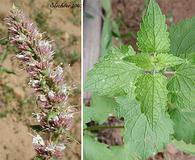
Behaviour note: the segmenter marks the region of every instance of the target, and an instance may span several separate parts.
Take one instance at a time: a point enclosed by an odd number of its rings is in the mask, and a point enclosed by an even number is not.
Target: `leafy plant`
[[[194,29],[195,25],[195,19],[186,20],[176,25],[171,26],[170,32],[168,32],[165,18],[155,0],[150,0],[147,10],[140,26],[140,30],[137,34],[137,42],[138,52],[136,53],[131,46],[122,46],[119,48],[112,48],[104,55],[89,73],[84,86],[85,90],[93,92],[102,98],[99,99],[92,97],[92,101],[97,101],[91,104],[91,107],[84,107],[84,154],[84,159],[96,160],[99,155],[104,155],[104,160],[112,159],[115,160],[121,159],[126,160],[145,159],[155,153],[164,149],[165,145],[172,143],[187,152],[194,153],[193,151],[195,140],[195,134],[194,129],[195,121],[194,117],[195,85],[195,63],[194,59],[195,55],[195,33]],[[113,146],[105,147],[105,144],[100,143],[96,140],[94,132],[90,132],[91,128],[87,124],[92,120],[102,123],[102,119],[106,120],[105,113],[107,117],[111,114],[124,118],[124,129],[123,133],[124,145],[118,146]],[[111,108],[106,104],[105,98],[109,98],[116,105],[111,105]],[[102,104],[99,109],[96,105],[100,100]],[[108,106],[109,108],[109,113],[106,111]],[[94,127],[98,130],[98,126]],[[90,144],[90,147],[86,146]]]

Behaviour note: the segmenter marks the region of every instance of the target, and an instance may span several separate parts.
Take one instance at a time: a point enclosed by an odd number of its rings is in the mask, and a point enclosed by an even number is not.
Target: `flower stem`
[[[98,125],[96,126],[92,126],[88,127],[85,129],[83,130],[93,131],[107,129],[117,129],[118,127],[118,129],[123,128],[124,128],[124,125],[114,126],[108,126],[102,125]]]
[[[170,78],[174,76],[175,75],[175,71],[165,71],[163,74],[168,78]]]

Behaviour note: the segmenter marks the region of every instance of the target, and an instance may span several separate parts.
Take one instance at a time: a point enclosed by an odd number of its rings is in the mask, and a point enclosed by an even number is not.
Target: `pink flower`
[[[40,124],[44,130],[56,130],[60,129],[69,130],[72,126],[73,121],[73,117],[75,112],[72,107],[67,107],[69,108],[65,108],[64,111],[56,113],[54,111],[54,116],[53,116],[48,119],[48,115],[46,113],[42,112],[38,113],[39,114],[34,114],[37,120]]]
[[[63,71],[62,67],[58,66],[57,66],[54,71],[53,70],[50,74],[50,78],[52,79],[54,83],[59,84],[63,79]]]
[[[52,157],[58,158],[62,158],[63,152],[65,148],[64,144],[60,143],[58,144],[52,143],[48,141],[44,141],[40,135],[38,135],[33,137],[33,141],[32,143],[38,155],[40,155],[45,158],[49,156]]]
[[[16,46],[18,50],[18,54],[16,56],[21,62],[25,67],[30,79],[29,85],[32,87],[37,98],[37,103],[40,107],[41,111],[40,113],[35,113],[37,121],[44,130],[43,135],[47,132],[49,132],[51,136],[55,131],[60,129],[67,130],[72,126],[73,117],[75,110],[71,107],[67,107],[68,95],[68,88],[64,81],[63,68],[60,66],[54,67],[53,57],[54,53],[52,45],[50,41],[43,39],[43,37],[36,26],[25,16],[22,11],[13,6],[12,10],[10,12],[9,16],[5,19],[8,29],[10,42]],[[52,139],[45,140],[39,135],[33,137],[33,145],[38,155],[44,158],[56,157],[59,158],[63,155],[63,151],[65,148],[64,144],[60,143],[54,143]]]
[[[36,93],[41,92],[41,97],[38,93],[38,100],[41,102],[42,108],[48,109],[52,108],[50,104],[59,103],[63,102],[64,104],[67,99],[67,95],[68,95],[63,87],[63,71],[62,67],[58,66],[54,68],[53,63],[53,55],[54,53],[53,48],[50,42],[46,40],[42,39],[42,34],[38,30],[36,26],[32,23],[24,16],[23,12],[19,10],[14,6],[10,13],[10,16],[6,18],[6,20],[9,32],[10,41],[17,46],[19,52],[16,57],[26,66],[26,70],[29,74],[30,78],[30,83],[29,83]],[[53,91],[53,95],[51,95],[51,90]]]

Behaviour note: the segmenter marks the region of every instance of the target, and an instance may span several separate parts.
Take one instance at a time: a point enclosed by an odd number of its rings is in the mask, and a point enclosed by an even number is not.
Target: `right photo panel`
[[[83,7],[83,99],[83,160],[195,160],[195,17],[195,0],[104,0],[83,0]]]

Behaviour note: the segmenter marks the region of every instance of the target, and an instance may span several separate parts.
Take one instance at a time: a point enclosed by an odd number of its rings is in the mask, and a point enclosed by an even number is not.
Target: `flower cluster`
[[[26,17],[25,17],[23,12],[14,6],[10,12],[9,16],[5,19],[8,27],[9,34],[9,38],[10,42],[16,46],[18,50],[17,57],[22,63],[25,67],[30,79],[29,85],[33,88],[37,98],[37,102],[40,106],[41,112],[39,113],[35,113],[37,119],[41,127],[45,130],[49,132],[55,131],[61,129],[67,130],[71,127],[74,111],[74,109],[67,104],[68,93],[69,89],[67,85],[64,83],[63,74],[63,68],[59,65],[55,66],[53,62],[53,57],[54,53],[51,41],[46,40],[43,38],[43,34],[41,34],[36,26]],[[53,144],[49,141],[44,142],[40,140],[40,145],[34,145],[36,150],[39,155],[43,153],[44,157],[48,154],[48,155],[52,155],[57,152],[59,156],[59,152],[63,150],[61,148],[60,150],[58,145]],[[39,137],[32,141],[34,143],[36,139],[41,138]],[[52,151],[50,152],[51,147]]]
[[[54,111],[50,112],[47,114],[43,112],[39,113],[36,114],[35,112],[34,116],[35,116],[37,120],[43,128],[44,130],[53,131],[51,130],[55,131],[57,129],[64,128],[62,129],[69,130],[71,128],[73,115],[74,115],[74,110],[70,107],[69,107],[64,110],[60,112],[59,111],[55,112]]]
[[[44,141],[40,135],[38,135],[33,137],[33,142],[32,142],[35,149],[38,155],[42,156],[44,158],[53,157],[57,158],[61,158],[63,156],[62,152],[65,148],[64,144],[60,143],[61,144],[54,144],[48,141]]]

